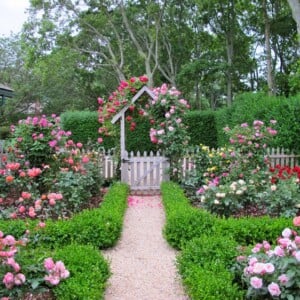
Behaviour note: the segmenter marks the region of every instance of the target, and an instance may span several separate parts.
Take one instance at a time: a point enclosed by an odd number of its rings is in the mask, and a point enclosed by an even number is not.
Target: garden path
[[[117,246],[109,250],[103,251],[104,256],[109,260],[112,272],[113,273],[109,281],[105,296],[105,300],[180,300],[189,299],[185,295],[178,275],[176,269],[175,263],[176,251],[169,246],[162,236],[162,231],[165,220],[165,215],[160,196],[130,196],[128,199],[128,206],[125,217],[122,236]]]

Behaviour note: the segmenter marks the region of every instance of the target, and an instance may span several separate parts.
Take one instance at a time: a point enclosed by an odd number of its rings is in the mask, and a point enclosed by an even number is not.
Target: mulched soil
[[[21,300],[55,300],[55,297],[51,291],[46,291],[48,292],[44,292],[39,294],[33,294],[29,293],[25,295],[24,296]]]

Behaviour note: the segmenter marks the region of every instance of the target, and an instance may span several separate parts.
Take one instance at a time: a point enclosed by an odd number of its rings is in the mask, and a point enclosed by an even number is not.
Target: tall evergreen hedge
[[[216,118],[216,114],[212,111],[191,111],[184,116],[184,122],[188,127],[188,132],[190,136],[190,145],[196,145],[203,144],[212,147],[217,147],[217,137]]]

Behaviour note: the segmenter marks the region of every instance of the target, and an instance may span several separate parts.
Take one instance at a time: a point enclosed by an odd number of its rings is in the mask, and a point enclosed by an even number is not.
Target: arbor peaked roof
[[[124,116],[125,112],[129,109],[130,105],[134,103],[145,93],[146,93],[153,99],[156,97],[149,87],[145,86],[143,86],[135,95],[131,100],[131,102],[124,107],[112,118],[111,123],[114,124],[123,116]]]

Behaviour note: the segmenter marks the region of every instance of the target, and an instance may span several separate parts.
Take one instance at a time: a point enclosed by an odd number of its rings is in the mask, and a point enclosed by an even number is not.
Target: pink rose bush
[[[16,260],[16,256],[20,250],[20,246],[25,247],[28,241],[26,237],[17,241],[12,235],[5,235],[0,230],[0,278],[2,282],[0,285],[0,299],[16,299],[15,297],[20,296],[22,292],[26,291],[26,288],[31,288],[31,284],[27,282],[27,275],[29,278],[29,282],[36,281],[39,285],[43,285],[43,282],[49,286],[57,286],[62,280],[67,279],[70,275],[63,262],[61,261],[54,262],[51,257],[44,259],[44,270],[41,269],[41,274],[47,272],[42,281],[41,279],[31,277],[34,276],[39,276],[35,270],[33,275],[31,273],[31,269],[37,270],[38,266],[21,266]]]
[[[211,150],[202,145],[195,160],[195,170],[193,170],[202,185],[198,187],[196,195],[198,205],[218,215],[228,217],[233,215],[238,216],[241,214],[281,216],[289,217],[294,216],[297,212],[296,204],[298,203],[299,195],[299,184],[298,173],[292,173],[284,180],[273,181],[274,176],[271,172],[269,166],[270,162],[265,152],[268,142],[278,133],[273,127],[277,122],[272,119],[268,125],[259,120],[255,120],[252,125],[246,123],[236,126],[232,130],[228,127],[224,129],[229,138],[230,146],[216,150]]]
[[[102,181],[98,171],[97,154],[93,151],[85,152],[82,143],[75,143],[71,138],[71,132],[65,131],[60,128],[60,117],[53,116],[29,117],[25,120],[21,120],[18,125],[12,127],[12,138],[7,149],[7,154],[2,161],[0,169],[0,218],[37,218],[41,219],[67,217],[82,208],[92,194],[97,192]]]
[[[250,256],[239,256],[235,267],[236,272],[241,279],[242,284],[246,286],[247,290],[247,297],[251,299],[295,299],[294,296],[299,294],[300,274],[300,236],[297,231],[286,227],[282,232],[281,236],[277,240],[277,245],[272,247],[267,241],[257,244],[252,249]],[[299,217],[295,217],[293,223],[299,226]]]

